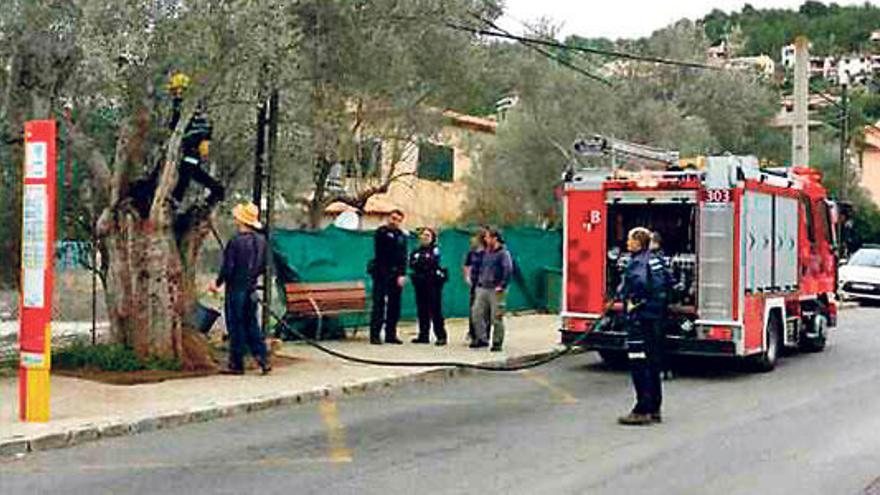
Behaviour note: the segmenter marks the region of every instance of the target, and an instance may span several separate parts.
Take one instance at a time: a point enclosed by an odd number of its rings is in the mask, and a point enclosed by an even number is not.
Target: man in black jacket
[[[373,300],[370,329],[370,342],[377,345],[382,343],[381,334],[384,325],[385,331],[385,342],[391,344],[403,344],[397,336],[397,324],[400,316],[401,296],[406,277],[407,257],[407,243],[406,236],[400,228],[405,216],[401,210],[395,209],[390,213],[388,223],[376,230],[374,237],[374,257],[369,269],[373,282],[372,296]]]

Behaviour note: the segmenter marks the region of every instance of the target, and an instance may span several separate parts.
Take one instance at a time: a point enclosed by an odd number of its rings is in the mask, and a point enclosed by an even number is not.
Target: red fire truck
[[[596,350],[611,364],[625,361],[623,306],[613,300],[627,257],[625,243],[628,230],[641,225],[662,235],[663,249],[678,282],[668,321],[666,344],[670,354],[725,356],[749,359],[759,370],[772,371],[783,348],[820,352],[825,346],[827,328],[837,325],[837,305],[835,295],[837,268],[834,233],[835,209],[821,183],[821,172],[805,167],[763,171],[754,157],[728,156],[707,157],[701,168],[683,169],[676,154],[598,137],[577,143],[575,147],[582,155],[612,155],[614,166],[575,169],[566,173],[564,191],[564,252],[562,308],[562,340]],[[620,157],[662,164],[659,168],[628,171],[616,164]]]

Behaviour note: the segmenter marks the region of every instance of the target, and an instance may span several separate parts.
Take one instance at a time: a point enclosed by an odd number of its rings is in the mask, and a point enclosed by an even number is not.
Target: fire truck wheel
[[[774,369],[779,356],[781,335],[781,324],[779,319],[776,315],[772,315],[768,323],[766,333],[766,338],[767,346],[766,350],[757,356],[754,361],[754,367],[757,372],[769,372]]]
[[[827,320],[825,316],[821,315],[817,315],[811,319],[809,335],[805,335],[800,343],[801,350],[805,352],[821,352],[825,349],[826,343],[826,338]]]
[[[599,355],[605,364],[610,368],[617,369],[625,368],[628,363],[627,355],[624,351],[608,350],[598,350]]]

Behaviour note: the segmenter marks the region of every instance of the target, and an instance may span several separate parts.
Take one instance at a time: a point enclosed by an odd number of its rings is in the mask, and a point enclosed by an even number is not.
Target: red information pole
[[[22,256],[21,278],[20,321],[19,417],[22,421],[45,422],[49,420],[49,413],[51,346],[51,303],[53,288],[55,224],[56,156],[56,123],[52,120],[28,121],[25,125],[25,158],[23,175]]]

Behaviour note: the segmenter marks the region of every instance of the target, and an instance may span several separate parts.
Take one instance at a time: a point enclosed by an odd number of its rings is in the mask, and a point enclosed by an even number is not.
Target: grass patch
[[[148,370],[181,371],[181,363],[176,359],[165,359],[152,357],[146,360],[140,359],[132,349],[120,344],[101,344],[95,345],[82,341],[78,341],[54,354],[52,358],[53,367],[69,370],[82,369],[93,369],[103,371],[113,371],[128,372]]]

